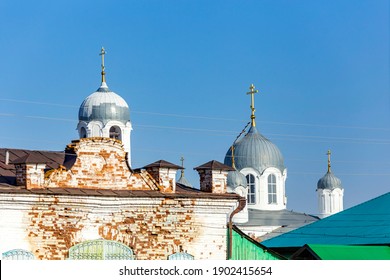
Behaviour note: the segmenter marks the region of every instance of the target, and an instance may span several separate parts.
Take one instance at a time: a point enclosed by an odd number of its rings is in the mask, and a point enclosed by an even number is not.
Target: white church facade
[[[328,169],[326,174],[318,181],[316,190],[317,194],[318,202],[318,214],[320,218],[324,218],[344,210],[343,209],[343,202],[344,190],[341,183],[341,180],[334,175],[331,170],[331,158],[330,160],[331,153],[330,149],[327,153],[328,157]]]
[[[287,210],[286,182],[287,176],[287,169],[284,164],[284,160],[281,152],[277,146],[259,132],[256,123],[254,100],[254,95],[258,92],[252,84],[248,93],[251,97],[251,119],[243,131],[236,139],[228,150],[224,160],[225,164],[235,169],[228,174],[228,185],[230,191],[246,197],[247,201],[246,208],[236,216],[234,221],[241,230],[258,240],[264,240],[313,222],[321,218],[342,210],[342,202],[343,198],[340,180],[330,173],[320,180],[317,190],[321,217]]]
[[[105,51],[103,47],[101,51],[102,63],[102,69],[101,74],[102,78],[100,87],[83,101],[79,109],[79,122],[77,126],[77,130],[80,138],[100,137],[113,138],[121,141],[127,154],[129,166],[131,167],[131,136],[132,126],[130,119],[129,106],[123,98],[108,88],[106,81],[104,59]]]

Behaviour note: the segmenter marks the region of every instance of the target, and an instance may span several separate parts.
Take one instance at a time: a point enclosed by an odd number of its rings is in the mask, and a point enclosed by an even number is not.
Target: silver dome
[[[237,187],[241,186],[245,188],[247,187],[247,180],[244,174],[236,170],[234,171],[229,171],[227,177],[227,184],[230,188],[234,190]]]
[[[79,110],[79,121],[84,121],[88,122],[93,121],[100,121],[105,124],[109,121],[119,121],[125,124],[130,121],[130,117],[129,108],[125,100],[114,92],[110,91],[106,84],[102,83],[101,87],[95,92],[88,96],[82,103]]]
[[[331,171],[329,171],[318,181],[317,186],[318,189],[328,189],[332,190],[333,189],[338,188],[342,189],[341,180],[334,175],[333,174]]]
[[[273,143],[263,136],[257,131],[256,127],[252,126],[246,135],[234,144],[234,155],[235,167],[239,170],[247,167],[251,167],[257,170],[261,173],[266,169],[270,167],[278,168],[282,172],[285,170],[283,157],[279,149]],[[226,154],[224,164],[232,166],[232,152],[230,148]]]

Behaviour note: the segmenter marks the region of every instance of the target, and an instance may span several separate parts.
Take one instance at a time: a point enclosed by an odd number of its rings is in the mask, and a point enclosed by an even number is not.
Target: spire
[[[255,115],[254,98],[254,94],[259,92],[256,90],[254,85],[252,83],[249,88],[250,90],[250,91],[246,93],[251,95],[251,107],[250,105],[251,111],[251,123],[252,127],[254,127],[256,126],[255,119]]]
[[[185,157],[181,156],[180,161],[181,161],[181,165],[183,169],[181,169],[181,177],[184,177],[184,158]]]
[[[181,175],[178,181],[177,182],[185,186],[193,188],[192,187],[192,186],[190,182],[185,178],[184,173],[184,158],[183,155],[180,159],[180,160],[182,163]]]
[[[102,78],[102,84],[105,84],[106,83],[105,76],[105,69],[104,60],[104,56],[106,53],[105,49],[104,48],[103,46],[101,49],[101,51],[99,55],[101,56],[102,62],[101,66],[102,70],[101,72]]]
[[[327,151],[328,159],[328,171],[326,172],[330,173],[331,171],[331,150],[329,150]]]

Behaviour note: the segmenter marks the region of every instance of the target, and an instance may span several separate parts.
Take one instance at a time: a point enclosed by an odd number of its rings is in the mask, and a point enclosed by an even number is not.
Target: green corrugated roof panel
[[[353,207],[318,221],[276,237],[265,241],[261,244],[271,248],[282,247],[301,247],[307,244],[323,244],[346,245],[373,245],[390,244],[390,192],[383,195]]]
[[[334,245],[308,244],[307,247],[311,249],[321,260],[390,260],[390,247],[386,246],[362,246]]]
[[[284,257],[260,244],[260,243],[254,240],[240,230],[235,226],[233,226],[232,237],[232,253],[231,260],[281,260],[286,258]]]

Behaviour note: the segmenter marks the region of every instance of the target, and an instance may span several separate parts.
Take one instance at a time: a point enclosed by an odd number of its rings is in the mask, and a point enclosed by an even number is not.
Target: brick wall
[[[126,159],[126,154],[120,141],[108,138],[95,137],[74,141],[68,146],[66,150],[68,161],[74,161],[66,168],[60,168],[48,171],[45,176],[45,187],[54,188],[78,188],[101,189],[121,189],[144,190],[148,190],[156,188],[156,184],[151,178],[146,175],[134,174],[128,166]],[[74,155],[72,160],[72,153]]]
[[[24,195],[7,195],[1,194],[0,212],[2,229],[0,233],[0,252],[18,248],[28,249],[39,259],[60,260],[67,258],[69,248],[81,242],[101,238],[120,242],[132,248],[137,258],[142,260],[151,259],[167,259],[168,255],[179,251],[180,247],[198,259],[226,259],[226,225],[229,213],[236,207],[237,201],[226,199],[150,198],[120,197],[122,198],[103,197]]]
[[[133,249],[137,259],[166,259],[171,254],[179,252],[181,248],[198,259],[225,259],[227,250],[226,239],[226,225],[230,214],[237,206],[239,197],[226,195],[226,171],[206,171],[204,179],[211,183],[207,190],[215,194],[193,193],[187,197],[185,193],[175,194],[175,176],[176,168],[159,168],[157,174],[141,170],[134,172],[128,165],[122,143],[114,139],[97,137],[77,140],[67,146],[64,164],[58,168],[43,173],[44,164],[21,164],[18,175],[21,187],[9,193],[0,191],[0,252],[16,249],[24,249],[32,252],[37,259],[62,260],[68,257],[69,248],[82,242],[101,238],[120,242]],[[118,192],[116,196],[110,196],[104,190],[129,190],[133,192]],[[89,189],[89,195],[78,196],[82,189]],[[59,189],[62,188],[71,189],[71,192]],[[37,188],[46,188],[51,190],[37,190]],[[222,196],[215,196],[216,192]]]
[[[198,170],[198,171],[200,178],[200,189],[205,192],[219,193],[220,194],[226,193],[227,189],[227,177],[228,171],[214,170],[208,169],[210,170]]]

